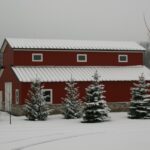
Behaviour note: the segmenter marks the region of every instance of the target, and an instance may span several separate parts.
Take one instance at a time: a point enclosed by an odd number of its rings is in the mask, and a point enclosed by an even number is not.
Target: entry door
[[[10,111],[12,102],[12,82],[6,82],[5,85],[5,111]]]
[[[3,106],[1,105],[3,105],[2,100],[2,91],[0,91],[0,109],[1,111]]]

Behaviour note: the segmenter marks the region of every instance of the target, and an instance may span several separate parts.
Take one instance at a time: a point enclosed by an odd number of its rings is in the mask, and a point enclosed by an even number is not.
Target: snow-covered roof
[[[52,66],[42,67],[44,66],[40,66],[34,67],[36,66],[30,67],[22,66],[15,66],[17,67],[12,67],[13,70],[16,75],[21,82],[31,82],[36,79],[40,79],[43,82],[62,82],[70,80],[71,76],[72,76],[75,81],[91,81],[94,73],[97,69],[99,75],[101,76],[100,80],[105,81],[134,81],[138,80],[140,75],[143,73],[145,77],[146,80],[150,80],[150,70],[144,66],[127,66],[121,67],[117,66],[113,67],[93,66],[69,66],[71,67],[66,66],[61,67],[57,66],[57,67]]]
[[[29,39],[11,38],[7,38],[6,40],[10,45],[12,48],[19,49],[46,49],[48,50],[53,49],[57,49],[74,50],[128,50],[138,50],[142,51],[145,50],[144,48],[135,42],[130,42],[112,41],[100,41],[76,40],[60,40],[42,39]]]

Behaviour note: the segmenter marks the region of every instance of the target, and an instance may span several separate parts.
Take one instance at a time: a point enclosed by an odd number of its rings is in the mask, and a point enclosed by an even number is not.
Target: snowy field
[[[88,124],[84,123],[80,123],[82,119],[71,120],[67,120],[63,119],[63,116],[59,115],[54,115],[49,117],[47,121],[28,121],[23,117],[12,117],[12,125],[9,125],[9,115],[3,112],[0,112],[0,150],[60,150],[118,150],[150,150],[150,120],[131,120],[126,117],[127,113],[111,113],[111,121],[107,122],[99,123],[92,123]]]

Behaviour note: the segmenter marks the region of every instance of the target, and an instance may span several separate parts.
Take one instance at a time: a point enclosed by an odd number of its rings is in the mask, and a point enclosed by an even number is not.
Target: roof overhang
[[[146,80],[150,81],[150,71],[147,67],[143,66],[135,66],[115,67],[109,66],[105,67],[101,66],[77,66],[72,66],[66,67],[68,66],[62,67],[46,66],[39,66],[35,67],[29,66],[30,67],[22,66],[11,67],[20,82],[31,82],[35,80],[35,79],[39,79],[42,82],[65,82],[69,80],[70,80],[71,76],[76,81],[92,81],[92,77],[95,71],[97,71],[100,76],[100,80],[103,81],[136,81],[138,80],[140,75],[143,73]]]
[[[1,48],[1,52],[3,53],[8,43],[6,39],[4,39],[4,43],[3,41]]]

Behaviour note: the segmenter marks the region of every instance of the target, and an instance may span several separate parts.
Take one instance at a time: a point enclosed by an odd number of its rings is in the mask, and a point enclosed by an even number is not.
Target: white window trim
[[[51,101],[46,103],[51,104],[53,103],[53,90],[51,89],[42,89],[42,92],[46,91],[50,91],[51,95],[50,100]]]
[[[32,53],[32,62],[43,62],[43,54],[41,53]],[[41,56],[41,60],[34,60],[34,56],[37,55]]]
[[[118,55],[118,62],[128,62],[128,55]],[[126,57],[126,60],[124,61],[120,60],[120,56],[121,57],[124,56]]]
[[[19,89],[16,89],[15,92],[15,100],[16,104],[19,104],[20,94]],[[17,97],[16,92],[18,92],[18,96]],[[17,100],[18,97],[18,102]]]
[[[87,54],[77,54],[77,62],[87,62]],[[79,56],[85,56],[85,60],[79,60]]]

